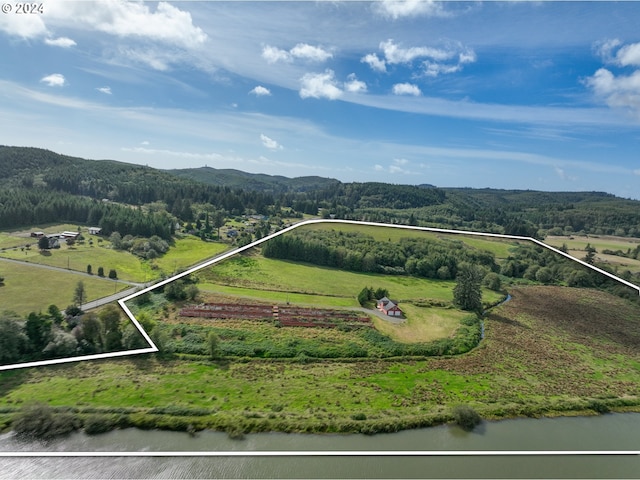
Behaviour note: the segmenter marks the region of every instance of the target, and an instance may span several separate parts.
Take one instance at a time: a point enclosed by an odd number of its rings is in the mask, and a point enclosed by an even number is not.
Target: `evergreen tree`
[[[481,283],[483,279],[483,273],[481,269],[471,264],[466,263],[462,263],[459,267],[456,279],[457,283],[453,290],[454,304],[463,310],[472,311],[476,312],[480,314],[482,310],[482,298]]]
[[[79,281],[76,286],[74,293],[73,302],[75,305],[80,306],[85,303],[86,299],[86,291],[84,285],[82,281]]]

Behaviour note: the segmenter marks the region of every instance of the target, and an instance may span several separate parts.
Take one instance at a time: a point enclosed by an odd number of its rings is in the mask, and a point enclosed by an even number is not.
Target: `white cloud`
[[[418,86],[408,83],[401,83],[393,85],[393,93],[396,95],[407,95],[420,96],[421,92]]]
[[[385,57],[381,59],[374,53],[369,54],[362,58],[361,62],[366,63],[375,71],[386,72],[386,66],[400,64],[410,66],[416,59],[426,59],[421,62],[422,74],[431,77],[435,77],[441,74],[450,74],[461,70],[463,65],[475,62],[477,57],[474,51],[468,47],[463,46],[460,42],[448,42],[441,48],[426,46],[404,48],[390,39],[379,43],[379,47]]]
[[[620,66],[640,66],[640,43],[636,43],[634,44],[626,45],[621,48],[617,51],[616,58]]]
[[[636,175],[640,176],[640,169],[636,169],[632,172]]]
[[[25,39],[29,39],[41,37],[47,34],[47,28],[40,14],[21,15],[15,14],[0,14],[0,31],[7,33],[9,35],[19,37]]]
[[[323,48],[310,45],[309,44],[299,43],[294,47],[290,50],[290,54],[294,57],[318,62],[323,62],[333,57],[332,53],[325,50]]]
[[[357,79],[356,75],[353,73],[347,76],[347,82],[344,83],[344,87],[346,91],[353,93],[363,93],[367,91],[367,87],[366,83]]]
[[[566,173],[564,169],[558,166],[555,166],[554,169],[557,175],[564,181],[575,181],[576,177],[571,176]]]
[[[61,74],[53,74],[43,77],[40,81],[40,82],[45,83],[49,86],[54,87],[61,87],[65,85],[66,83],[65,77]]]
[[[334,72],[333,70],[328,69],[323,73],[309,73],[304,75],[301,79],[302,86],[299,92],[300,98],[327,98],[331,100],[335,100],[341,96],[343,92],[337,85]]]
[[[619,39],[609,39],[607,40],[594,43],[594,48],[596,52],[602,59],[606,63],[613,63],[614,59],[613,51],[622,44]]]
[[[268,45],[263,47],[262,56],[268,63],[287,62],[291,62],[295,59],[300,59],[315,62],[323,62],[333,57],[332,53],[320,47],[314,46],[304,43],[299,43],[288,51]]]
[[[110,95],[112,94],[111,88],[108,86],[104,87],[101,87],[97,88],[97,90],[105,94]]]
[[[422,16],[443,17],[451,15],[444,10],[441,3],[430,0],[383,0],[374,4],[374,11],[382,16],[396,20],[397,18]]]
[[[262,135],[261,133],[260,138],[264,146],[269,149],[274,151],[278,150],[282,150],[284,148],[278,142],[263,134]]]
[[[384,171],[384,167],[381,165],[377,164],[374,166],[374,170],[377,171]]]
[[[604,68],[599,68],[592,77],[587,78],[585,82],[594,91],[595,95],[607,103],[610,107],[623,108],[634,113],[636,117],[640,118],[640,70],[635,71],[629,75],[620,75],[616,76],[610,71]]]
[[[362,63],[366,63],[375,71],[382,72],[386,72],[386,63],[384,59],[381,59],[374,53],[370,54],[366,54],[361,60]]]
[[[394,164],[399,165],[406,165],[410,162],[406,159],[402,158],[394,158],[393,160]]]
[[[450,51],[429,47],[418,47],[402,48],[398,45],[394,43],[393,38],[380,43],[380,48],[384,53],[386,61],[391,64],[410,63],[416,58],[427,57],[437,60],[446,60],[451,58],[455,55],[455,51]]]
[[[208,38],[201,28],[194,26],[190,13],[180,9],[166,2],[159,2],[153,12],[148,3],[140,2],[110,1],[100,1],[98,2],[54,2],[47,6],[47,15],[57,19],[61,19],[80,27],[90,30],[99,31],[123,38],[136,38],[156,41],[189,49],[202,45]]]
[[[258,85],[248,93],[253,94],[257,96],[270,96],[271,94],[270,90],[265,87]]]
[[[56,46],[64,48],[68,48],[77,45],[75,41],[69,38],[65,37],[60,37],[53,39],[49,38],[45,39],[45,44],[52,46]]]
[[[290,62],[292,58],[289,52],[278,48],[267,45],[268,46],[263,47],[262,56],[267,62],[271,64],[281,61]]]

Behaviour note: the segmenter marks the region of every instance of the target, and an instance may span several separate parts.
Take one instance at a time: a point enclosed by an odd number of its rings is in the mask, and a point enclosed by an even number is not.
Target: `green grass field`
[[[564,243],[567,247],[567,253],[578,259],[583,259],[586,254],[585,249],[588,243],[597,250],[596,261],[605,263],[615,267],[618,267],[620,271],[629,270],[633,273],[640,273],[640,260],[632,259],[614,255],[601,254],[604,249],[615,251],[620,250],[626,253],[628,249],[634,250],[640,243],[640,239],[609,236],[589,236],[549,236],[545,238],[544,242],[557,248],[561,247]]]
[[[88,300],[94,300],[114,293],[116,288],[121,291],[129,286],[108,279],[92,278],[71,273],[53,271],[29,265],[17,265],[12,263],[0,261],[0,274],[5,277],[5,285],[0,287],[0,310],[11,310],[23,315],[33,311],[45,311],[50,304],[55,304],[62,310],[72,303],[75,288],[78,281],[83,281]]]
[[[0,252],[0,256],[32,263],[53,266],[83,272],[87,272],[87,265],[91,265],[93,274],[96,275],[100,266],[104,268],[104,276],[108,275],[110,269],[115,269],[120,280],[142,282],[151,278],[150,270],[139,258],[129,252],[112,250],[108,241],[104,241],[100,245],[95,239],[92,246],[87,240],[84,245],[76,244],[70,247],[63,243],[59,249],[51,249],[43,255],[37,247],[33,247],[29,250],[11,250]]]
[[[176,239],[174,244],[165,255],[150,261],[146,261],[126,251],[113,250],[108,240],[93,236],[85,235],[87,237],[83,245],[76,243],[71,247],[62,242],[60,249],[52,249],[45,255],[41,254],[37,246],[37,241],[29,250],[18,248],[0,251],[0,256],[33,263],[53,266],[83,272],[87,272],[87,265],[91,265],[93,274],[97,274],[98,268],[102,265],[106,277],[110,269],[115,269],[119,279],[136,282],[143,282],[158,278],[163,274],[169,276],[205,259],[216,255],[229,248],[227,244],[206,242],[192,236],[188,236]],[[56,232],[62,231],[63,226],[48,228]],[[11,239],[18,238],[4,233],[0,234]],[[22,246],[25,239],[20,239]]]
[[[322,267],[280,260],[269,259],[256,255],[233,257],[196,274],[206,283],[206,289],[215,289],[212,285],[222,285],[243,288],[245,293],[237,292],[242,295],[253,296],[253,292],[266,290],[294,294],[313,295],[345,299],[350,299],[353,303],[363,287],[386,288],[392,297],[400,302],[424,299],[451,301],[453,297],[452,290],[455,285],[454,281],[435,280],[406,276],[394,276],[381,274],[348,272],[327,267]],[[490,304],[501,299],[501,294],[484,289],[482,299]],[[309,297],[303,297],[306,304]]]
[[[403,303],[402,308],[407,320],[405,322],[396,324],[374,317],[373,321],[377,330],[386,335],[399,342],[408,343],[428,342],[442,338],[452,337],[460,325],[461,320],[465,317],[471,314],[454,309],[430,308],[419,307],[409,303]]]
[[[212,257],[230,248],[228,244],[212,242],[205,242],[198,238],[193,236],[184,236],[176,239],[175,243],[165,255],[153,260],[153,264],[157,265],[158,268],[167,275],[171,275],[175,271],[179,271],[184,270],[188,267]]]

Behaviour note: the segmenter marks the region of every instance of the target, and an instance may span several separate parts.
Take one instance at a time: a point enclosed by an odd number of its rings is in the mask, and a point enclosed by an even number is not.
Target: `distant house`
[[[49,242],[49,249],[60,248],[59,238],[59,234],[48,234],[46,236]]]
[[[226,232],[227,237],[232,238],[237,237],[238,235],[238,231],[234,229],[231,229]]]
[[[34,238],[40,238],[44,236],[45,234],[44,232],[40,231],[35,231],[30,233],[30,236]]]
[[[89,234],[92,235],[96,235],[100,233],[102,229],[98,227],[89,227],[88,230]]]
[[[60,234],[58,234],[59,238],[62,239],[77,239],[77,237],[81,234],[78,232],[65,231]]]
[[[377,301],[377,309],[383,313],[389,316],[396,317],[401,317],[403,314],[401,310],[397,304],[386,297],[384,297]]]

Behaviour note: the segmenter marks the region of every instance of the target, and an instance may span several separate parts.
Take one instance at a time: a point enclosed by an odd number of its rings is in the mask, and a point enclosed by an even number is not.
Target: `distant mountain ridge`
[[[92,160],[62,155],[40,148],[0,146],[0,228],[46,221],[70,220],[95,224],[93,217],[84,219],[82,210],[73,206],[78,202],[110,200],[124,204],[140,206],[157,202],[166,205],[167,212],[186,221],[192,218],[191,204],[208,204],[232,217],[248,212],[271,214],[286,206],[299,214],[334,216],[338,218],[453,228],[531,236],[539,232],[578,232],[640,237],[640,201],[620,198],[605,192],[550,192],[530,190],[514,190],[437,187],[429,184],[413,185],[372,182],[342,182],[336,179],[312,176],[294,178],[207,167],[166,170],[112,160]]]
[[[285,176],[250,173],[234,169],[219,169],[206,166],[198,168],[175,169],[165,170],[171,174],[183,178],[213,185],[261,191],[284,192],[288,191],[299,192],[305,192],[324,188],[342,183],[335,179],[316,176],[307,176],[291,178]]]

